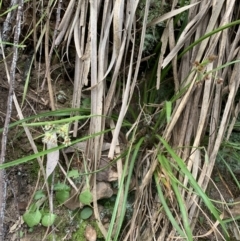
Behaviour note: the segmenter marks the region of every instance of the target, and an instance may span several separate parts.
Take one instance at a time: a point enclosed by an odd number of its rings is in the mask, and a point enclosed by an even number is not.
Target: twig
[[[44,83],[47,78],[48,87],[50,102],[51,109],[52,111],[55,110],[54,98],[53,94],[52,81],[51,83],[50,67],[51,57],[49,54],[49,31],[50,15],[50,11],[51,3],[50,1],[47,7],[47,11],[46,12],[48,17],[46,23],[45,43],[45,53],[46,69],[46,73]],[[42,90],[43,88],[43,84],[42,85]]]
[[[2,47],[4,48],[5,46],[5,41],[6,43],[10,36],[10,35],[12,32],[12,23],[14,22],[16,13],[14,6],[18,6],[17,5],[18,0],[11,0],[11,2],[9,8],[9,9],[13,9],[12,10],[8,12],[7,16],[3,24],[3,27],[1,32],[2,36],[2,42],[4,43]],[[3,48],[2,51],[3,53]]]
[[[50,103],[52,110],[55,110],[55,106],[54,102],[52,85],[51,82],[50,69],[50,65],[53,52],[55,45],[53,44],[51,48],[49,53],[48,54],[49,44],[48,46],[49,39],[49,35],[48,33],[49,29],[50,7],[50,3],[47,9],[49,17],[47,22],[46,25],[45,44],[45,45],[47,48],[45,50],[46,68],[46,72],[44,80],[41,86],[42,91],[43,90],[46,80],[47,79],[49,94],[50,99]],[[53,41],[54,43],[57,35],[57,31],[60,21],[60,16],[62,4],[62,0],[59,0],[57,11],[56,19],[57,19],[54,32],[53,39]]]
[[[15,75],[16,65],[18,57],[18,48],[17,46],[19,42],[19,38],[21,30],[21,23],[23,4],[23,0],[19,0],[18,10],[17,15],[16,22],[16,26],[14,36],[13,58],[10,73],[10,87],[8,96],[7,111],[2,137],[2,144],[1,142],[2,147],[1,149],[0,164],[3,164],[5,161],[6,150],[7,140],[8,129],[10,121],[12,110],[12,105],[14,92],[15,82]],[[4,218],[6,199],[6,190],[7,188],[5,176],[5,170],[0,170],[0,194],[1,192],[0,199],[0,241],[4,241]],[[2,50],[3,50],[3,46],[1,45]]]

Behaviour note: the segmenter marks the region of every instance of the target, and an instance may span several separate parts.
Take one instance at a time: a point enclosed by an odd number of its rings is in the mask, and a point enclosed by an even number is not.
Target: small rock
[[[86,228],[85,233],[85,237],[87,241],[96,241],[97,237],[97,234],[95,229],[90,225],[89,224]]]
[[[109,183],[102,182],[98,182],[96,187],[97,191],[97,200],[106,198],[110,198],[113,194],[113,191]]]

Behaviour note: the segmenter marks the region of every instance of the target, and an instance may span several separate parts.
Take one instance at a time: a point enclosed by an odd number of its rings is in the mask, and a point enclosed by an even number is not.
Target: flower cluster
[[[62,125],[47,125],[44,127],[45,133],[43,140],[42,138],[43,143],[50,144],[56,144],[57,142],[57,135],[62,138],[64,139],[63,143],[65,146],[69,146],[71,144],[71,140],[68,134],[69,124],[66,124]]]
[[[57,137],[55,132],[50,131],[46,131],[43,140],[42,138],[43,143],[49,144],[53,144],[53,145],[57,143]]]
[[[58,133],[60,137],[65,138],[67,135],[68,137],[68,134],[69,124],[63,124],[65,125],[61,125],[57,126],[56,131],[57,135]]]

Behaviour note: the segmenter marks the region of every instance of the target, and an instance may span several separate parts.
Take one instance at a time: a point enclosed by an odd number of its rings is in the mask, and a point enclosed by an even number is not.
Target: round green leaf
[[[70,187],[64,183],[58,183],[54,185],[54,189],[55,191],[64,190],[70,190]]]
[[[79,201],[84,204],[86,205],[90,205],[93,199],[92,195],[90,191],[91,190],[84,190],[79,196]]]
[[[56,193],[56,197],[57,201],[61,204],[65,202],[70,196],[70,192],[66,190],[61,190],[63,191],[57,191]]]
[[[88,207],[84,207],[81,211],[80,215],[81,219],[85,220],[89,218],[92,214],[93,213],[92,208]]]
[[[34,199],[37,200],[38,200],[45,197],[46,196],[43,191],[44,190],[40,190],[36,191],[36,192],[34,196]]]
[[[78,170],[72,169],[74,170],[69,171],[67,175],[69,178],[78,178],[79,177],[79,173]]]
[[[56,218],[56,215],[51,213],[47,213],[49,214],[45,214],[42,219],[42,222],[41,222],[43,226],[47,227],[51,226],[54,222]]]
[[[23,216],[23,219],[24,221],[30,228],[35,226],[39,224],[42,216],[40,211],[38,210],[37,210],[34,212],[26,211]]]

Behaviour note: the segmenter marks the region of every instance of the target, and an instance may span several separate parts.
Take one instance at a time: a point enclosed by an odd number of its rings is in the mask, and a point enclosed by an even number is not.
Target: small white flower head
[[[64,138],[64,142],[63,143],[66,147],[70,145],[71,145],[71,138],[70,140],[69,136],[65,136]]]
[[[66,137],[64,136],[68,136],[69,124],[66,124],[58,126],[57,130],[56,131],[59,135],[60,136],[64,138]]]
[[[55,126],[54,124],[48,124],[44,126],[44,130],[47,131],[52,131]]]
[[[55,133],[50,131],[47,131],[46,133],[45,131],[45,135],[43,139],[42,138],[43,143],[48,144],[56,144],[57,142],[57,137]]]

